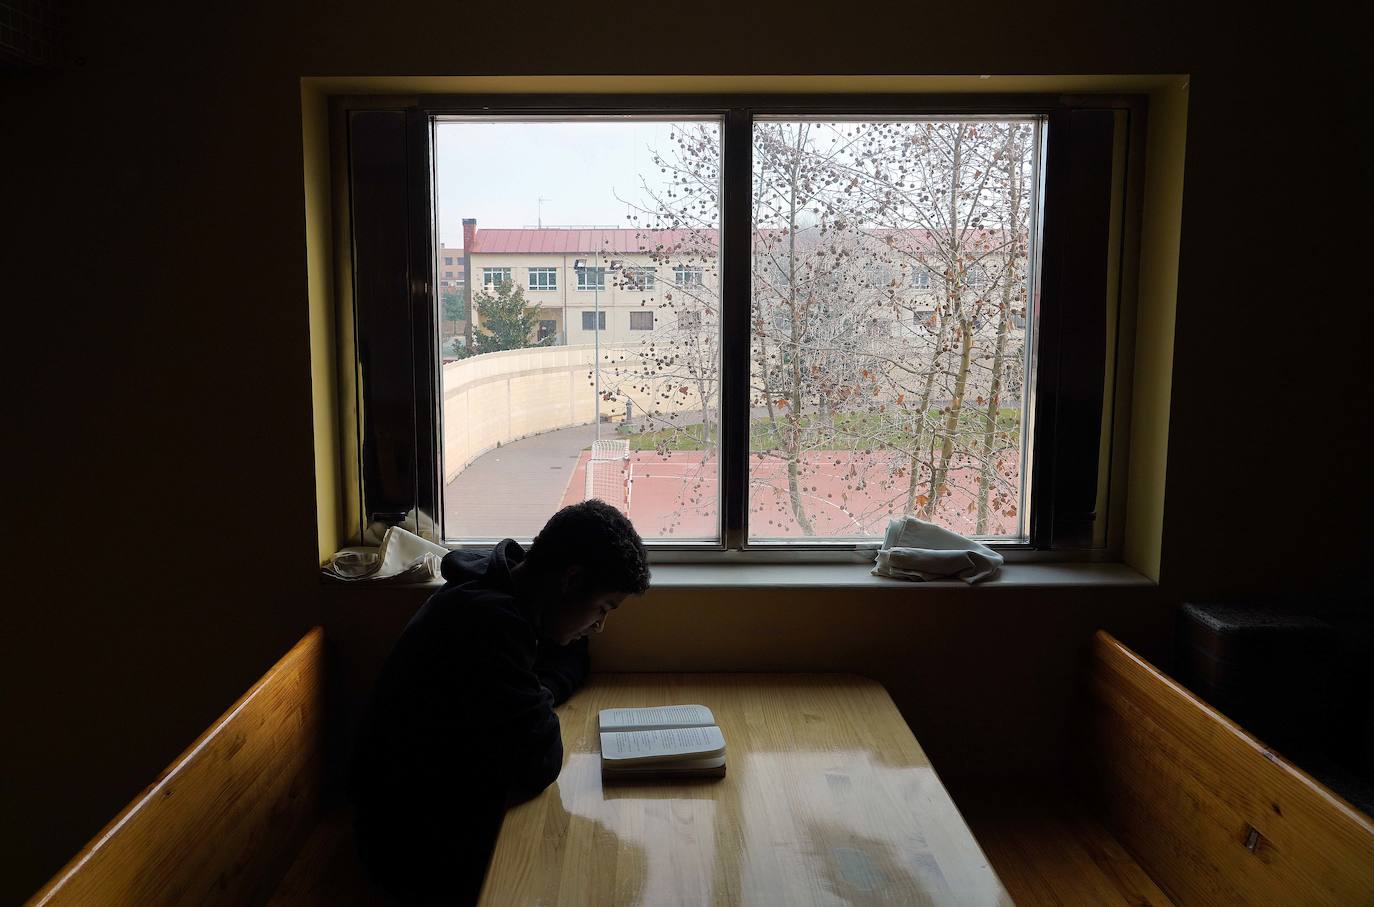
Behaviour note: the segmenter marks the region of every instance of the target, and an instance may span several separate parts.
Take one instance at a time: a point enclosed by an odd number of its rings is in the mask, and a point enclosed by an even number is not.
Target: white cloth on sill
[[[872,573],[879,576],[916,581],[957,578],[971,584],[996,576],[1004,560],[1002,555],[988,547],[935,524],[923,521],[912,515],[890,521]]]
[[[413,582],[425,582],[440,576],[440,563],[448,548],[427,540],[399,526],[391,526],[386,530],[379,547],[356,546],[343,549],[334,555],[323,569],[324,575],[334,579],[351,582],[360,581],[402,583]]]

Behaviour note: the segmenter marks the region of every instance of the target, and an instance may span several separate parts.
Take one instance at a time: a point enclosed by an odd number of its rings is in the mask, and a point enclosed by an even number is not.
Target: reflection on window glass
[[[442,260],[463,266],[441,294],[442,425],[445,537],[456,540],[533,536],[559,507],[595,496],[624,510],[645,540],[718,540],[719,480],[720,287],[719,282],[720,128],[718,120],[664,121],[626,117],[606,120],[441,119],[435,123],[436,195]]]
[[[754,131],[750,460],[748,530],[751,539],[880,537],[889,518],[912,513],[968,535],[1005,538],[1022,535],[1028,349],[1026,331],[1036,164],[1041,132],[1034,119],[848,122],[757,120]]]

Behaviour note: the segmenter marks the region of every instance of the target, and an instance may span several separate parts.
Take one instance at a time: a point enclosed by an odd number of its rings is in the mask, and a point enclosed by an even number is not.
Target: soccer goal
[[[591,455],[586,464],[584,491],[584,500],[597,498],[627,513],[630,505],[631,485],[629,466],[629,440],[597,440],[592,443]]]

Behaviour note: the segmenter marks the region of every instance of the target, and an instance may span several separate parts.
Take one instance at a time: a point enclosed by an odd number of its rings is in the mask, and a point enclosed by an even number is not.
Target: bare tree
[[[947,524],[959,517],[981,534],[1006,532],[1019,504],[1019,377],[1024,347],[1033,125],[1027,122],[937,121],[852,123],[762,121],[755,126],[751,306],[751,518],[762,535],[793,525],[810,536],[822,518],[831,533],[869,535],[889,516],[911,511]],[[665,317],[626,371],[644,394],[694,394],[700,401],[701,423],[677,429],[711,444],[719,381],[719,283],[715,281],[719,209],[719,144],[712,125],[677,129],[671,148],[656,150],[654,161],[668,178],[666,189],[651,190],[647,180],[634,222],[658,240],[649,246],[666,275],[699,267],[710,279],[675,281],[655,305]],[[674,424],[676,409],[660,398],[655,424]]]

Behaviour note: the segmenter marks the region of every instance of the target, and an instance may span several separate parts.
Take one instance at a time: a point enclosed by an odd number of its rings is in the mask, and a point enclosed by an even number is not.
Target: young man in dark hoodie
[[[586,636],[600,630],[607,616],[629,595],[647,591],[650,575],[643,543],[626,517],[606,503],[593,500],[563,508],[548,522],[527,551],[509,538],[497,544],[489,555],[455,550],[442,560],[446,583],[411,620],[384,666],[355,746],[349,782],[360,854],[380,886],[407,903],[470,903],[477,897],[505,805],[534,796],[557,779],[562,763],[561,729],[553,708],[569,697],[590,671]]]

